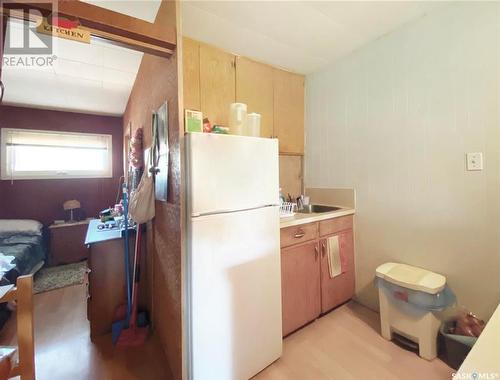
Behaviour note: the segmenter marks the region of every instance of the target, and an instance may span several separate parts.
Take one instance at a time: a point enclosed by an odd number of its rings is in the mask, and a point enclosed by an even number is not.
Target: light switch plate
[[[483,170],[483,156],[481,152],[475,152],[473,153],[467,153],[466,156],[466,166],[468,171],[478,171]]]

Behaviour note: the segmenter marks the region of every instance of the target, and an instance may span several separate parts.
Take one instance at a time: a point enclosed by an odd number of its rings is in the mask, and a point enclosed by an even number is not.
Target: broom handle
[[[129,246],[128,213],[128,201],[127,186],[124,182],[123,187],[123,195],[124,217],[124,243],[125,253],[124,257],[125,265],[126,285],[127,291],[127,321],[129,321],[131,312],[131,295],[130,272],[130,267]]]
[[[137,319],[138,301],[138,289],[140,278],[140,261],[141,251],[142,229],[142,224],[137,224],[136,239],[135,245],[134,264],[134,278],[132,298],[132,312],[130,322],[130,326],[135,329],[136,326]]]

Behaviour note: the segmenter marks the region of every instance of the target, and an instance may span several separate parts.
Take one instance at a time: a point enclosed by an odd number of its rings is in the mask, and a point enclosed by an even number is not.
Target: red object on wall
[[[80,26],[80,22],[77,18],[71,19],[67,17],[63,17],[56,14],[51,14],[47,19],[48,23],[51,25],[67,29],[72,29],[77,28]]]
[[[0,127],[74,132],[111,134],[113,147],[113,178],[77,179],[15,180],[12,185],[10,180],[0,180],[0,219],[35,219],[47,226],[57,219],[65,219],[65,214],[62,206],[63,202],[69,199],[75,199],[79,200],[87,217],[97,216],[100,210],[114,205],[119,181],[123,173],[123,122],[121,117],[101,116],[78,113],[46,110],[8,106],[0,106]]]

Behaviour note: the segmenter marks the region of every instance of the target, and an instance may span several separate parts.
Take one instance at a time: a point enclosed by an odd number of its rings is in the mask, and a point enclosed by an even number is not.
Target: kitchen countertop
[[[471,378],[486,379],[498,379],[500,374],[500,343],[499,339],[500,335],[500,305],[499,305],[487,324],[484,330],[479,337],[472,349],[459,369],[457,379],[467,379]],[[478,374],[474,378],[474,373]]]
[[[333,211],[321,213],[311,213],[307,214],[305,213],[297,213],[293,216],[288,217],[280,218],[280,228],[282,228],[299,225],[303,224],[316,222],[348,215],[352,215],[355,213],[355,209],[351,208],[340,208],[342,209]]]

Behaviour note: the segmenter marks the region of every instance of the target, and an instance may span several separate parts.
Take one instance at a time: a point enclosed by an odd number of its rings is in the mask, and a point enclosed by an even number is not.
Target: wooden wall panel
[[[0,105],[0,127],[74,132],[111,134],[113,147],[113,178],[53,179],[16,180],[12,183],[6,180],[0,182],[0,219],[35,219],[47,226],[57,219],[64,219],[70,217],[64,211],[62,205],[65,200],[76,199],[80,201],[82,206],[81,217],[96,217],[100,211],[115,204],[118,184],[123,172],[122,118],[118,117],[91,115],[80,113],[38,109]]]
[[[279,158],[279,168],[280,186],[285,196],[288,194],[295,198],[299,196],[303,193],[303,177],[302,160],[302,156],[280,155]]]
[[[182,219],[181,152],[182,129],[179,118],[178,75],[177,50],[170,59],[144,55],[123,117],[124,133],[127,133],[129,121],[133,130],[144,126],[145,147],[151,143],[151,112],[167,100],[169,112],[169,137],[170,159],[168,194],[168,202],[156,202],[156,216],[154,221],[148,224],[147,238],[148,246],[148,269],[153,271],[150,286],[150,292],[152,304],[152,316],[154,333],[158,335],[174,379],[182,379],[182,286]],[[155,21],[177,25],[177,3],[172,1],[163,1]]]
[[[201,111],[200,90],[200,46],[199,42],[183,37],[183,55],[182,59],[183,69],[183,80],[184,90],[183,94],[184,108]]]

